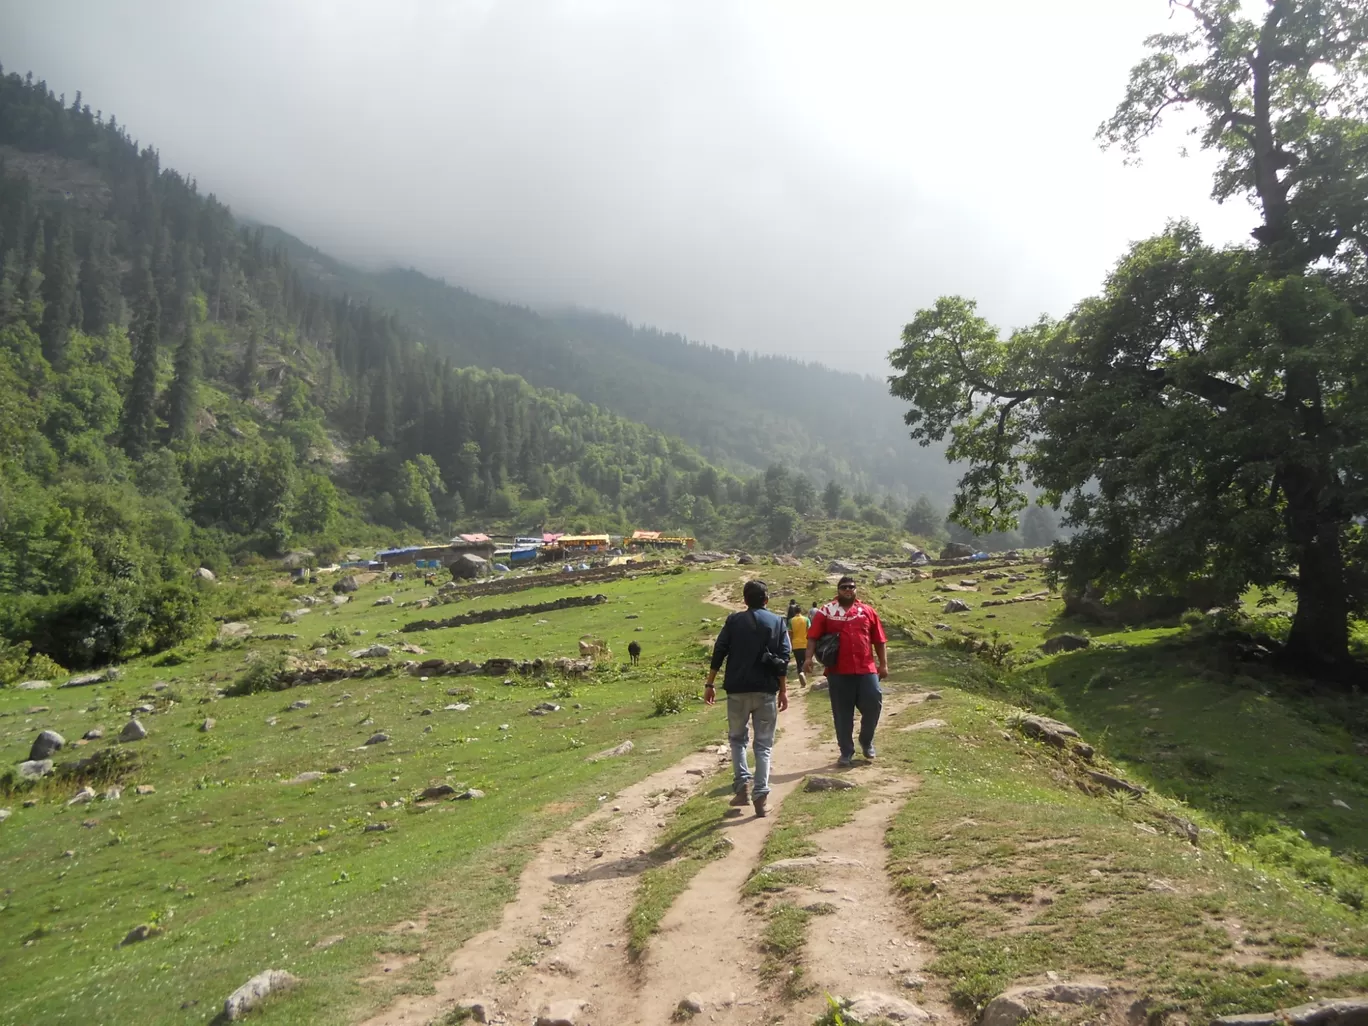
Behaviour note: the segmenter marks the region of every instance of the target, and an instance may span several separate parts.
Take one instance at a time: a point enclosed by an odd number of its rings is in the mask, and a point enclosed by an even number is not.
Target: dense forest
[[[625,529],[641,525],[691,530],[706,542],[786,546],[800,533],[802,516],[819,512],[932,536],[944,532],[944,513],[926,498],[909,504],[830,481],[823,493],[810,476],[777,463],[745,479],[715,466],[686,443],[564,392],[539,389],[508,373],[454,367],[449,349],[420,338],[392,311],[300,272],[287,251],[174,170],[162,168],[155,148],[140,146],[112,116],[52,93],[44,82],[0,72],[0,636],[0,659],[10,675],[37,671],[47,657],[73,669],[169,646],[201,628],[203,597],[190,573],[307,545],[323,556],[346,544],[444,536],[457,527]]]
[[[543,312],[489,300],[407,268],[368,272],[330,258],[278,229],[266,229],[266,239],[285,248],[305,279],[367,299],[380,308],[399,311],[420,340],[458,364],[495,368],[517,374],[535,385],[561,389],[688,442],[712,463],[743,476],[776,463],[801,468],[819,481],[835,480],[850,490],[891,492],[908,499],[919,494],[945,498],[954,490],[955,470],[945,462],[943,445],[920,446],[911,441],[903,421],[904,410],[881,380],[783,357],[732,351],[630,323],[620,318],[582,310]],[[833,416],[859,430],[826,431]]]

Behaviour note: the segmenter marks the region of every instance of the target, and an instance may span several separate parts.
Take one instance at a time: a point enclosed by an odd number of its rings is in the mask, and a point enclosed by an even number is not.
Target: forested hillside
[[[632,523],[722,531],[740,502],[764,492],[712,467],[686,445],[563,393],[537,390],[514,376],[452,367],[449,359],[418,343],[394,314],[306,282],[283,251],[236,223],[230,211],[135,142],[114,118],[50,93],[44,84],[11,74],[0,78],[0,621],[11,671],[28,646],[73,668],[164,646],[197,630],[204,613],[188,572],[299,544],[334,550],[339,541],[442,534],[463,523],[562,524],[621,530]]]
[[[536,385],[562,389],[688,442],[714,463],[742,474],[776,463],[799,467],[820,481],[834,479],[848,487],[945,498],[952,492],[957,473],[945,462],[943,445],[920,447],[909,438],[901,407],[881,380],[781,357],[738,353],[649,328],[635,327],[621,318],[580,310],[545,313],[480,297],[407,268],[368,272],[332,259],[286,233],[268,227],[264,238],[285,248],[304,277],[399,312],[433,351],[451,355],[455,363],[492,367],[520,375]],[[840,340],[833,340],[833,362],[839,362]]]

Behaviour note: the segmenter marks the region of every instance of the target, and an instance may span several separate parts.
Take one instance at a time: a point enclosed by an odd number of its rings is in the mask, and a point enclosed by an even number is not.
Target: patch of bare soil
[[[497,927],[473,937],[454,953],[431,995],[407,996],[366,1022],[366,1026],[421,1026],[437,1018],[459,1002],[481,999],[495,1022],[530,1023],[544,1004],[569,998],[586,1000],[595,1007],[591,1022],[602,1021],[597,1010],[620,1006],[619,995],[634,994],[635,975],[626,958],[625,917],[633,902],[637,874],[649,864],[644,854],[655,846],[664,818],[718,766],[718,753],[698,752],[626,789],[581,821],[547,841],[521,874],[517,898],[507,906]]]
[[[706,595],[704,601],[709,604],[717,605],[731,611],[739,611],[745,608],[744,604],[731,594],[737,590],[737,582],[730,581],[726,583],[714,586]]]

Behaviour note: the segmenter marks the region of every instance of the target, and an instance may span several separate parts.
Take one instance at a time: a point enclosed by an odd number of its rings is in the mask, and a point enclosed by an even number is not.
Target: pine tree
[[[244,398],[249,398],[256,394],[258,374],[258,332],[254,327],[250,332],[239,377],[239,385]]]
[[[79,276],[79,287],[82,327],[87,334],[101,334],[110,324],[118,323],[120,298],[117,283],[117,267],[111,246],[111,234],[107,225],[96,222],[89,231]]]
[[[79,311],[77,294],[76,263],[70,223],[64,219],[58,228],[53,244],[48,248],[44,265],[42,291],[44,310],[40,332],[44,355],[54,365],[58,364],[65,351],[71,326]]]
[[[200,358],[199,344],[192,326],[187,319],[181,342],[176,351],[174,363],[174,376],[169,390],[168,417],[170,435],[173,440],[190,439],[198,406],[198,387]]]
[[[134,368],[128,396],[124,406],[122,423],[123,447],[130,457],[137,459],[149,449],[153,442],[156,426],[156,389],[160,336],[160,305],[152,275],[144,268],[141,273],[140,289],[135,304],[134,321],[132,325]]]

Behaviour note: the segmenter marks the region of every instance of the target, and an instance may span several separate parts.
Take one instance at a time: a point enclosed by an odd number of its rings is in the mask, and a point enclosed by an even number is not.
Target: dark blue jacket
[[[710,667],[715,671],[726,661],[726,670],[722,686],[728,693],[766,692],[777,693],[780,680],[760,664],[760,655],[766,648],[787,661],[792,653],[787,627],[783,619],[764,608],[730,614],[716,638]]]

